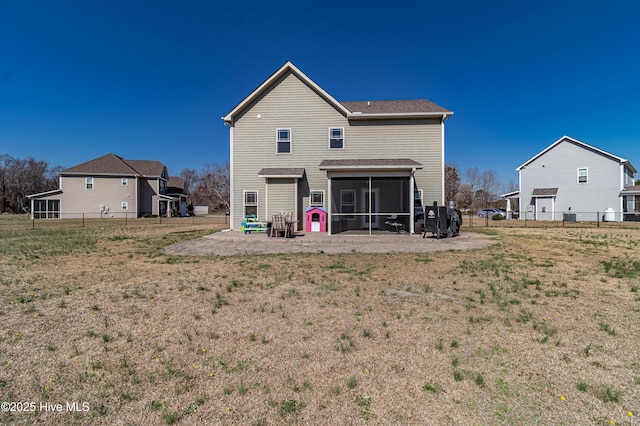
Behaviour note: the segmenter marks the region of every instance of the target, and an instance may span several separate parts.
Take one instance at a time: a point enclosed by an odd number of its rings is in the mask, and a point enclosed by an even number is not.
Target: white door
[[[362,213],[371,213],[371,223],[369,223],[370,215],[362,215],[362,228],[368,229],[370,224],[372,229],[379,228],[378,217],[377,215],[379,211],[379,188],[372,188],[370,192],[367,188],[363,188],[361,192],[362,194],[362,207],[361,209]]]

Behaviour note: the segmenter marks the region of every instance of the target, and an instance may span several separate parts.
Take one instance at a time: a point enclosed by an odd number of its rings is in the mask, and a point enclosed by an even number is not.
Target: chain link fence
[[[640,213],[635,213],[617,212],[611,209],[603,211],[589,212],[577,212],[573,211],[563,212],[521,212],[520,214],[512,212],[505,213],[505,216],[479,217],[477,213],[468,212],[463,214],[463,227],[539,227],[549,228],[554,227],[574,227],[578,228],[599,227],[615,227],[640,228]]]
[[[228,226],[229,217],[223,213],[204,216],[172,217],[161,216],[137,217],[130,213],[111,213],[102,215],[98,213],[82,213],[68,214],[69,218],[37,218],[31,219],[29,215],[11,215],[6,214],[0,216],[0,231],[35,229],[62,229],[107,227],[153,225],[185,226],[204,225],[211,225]]]

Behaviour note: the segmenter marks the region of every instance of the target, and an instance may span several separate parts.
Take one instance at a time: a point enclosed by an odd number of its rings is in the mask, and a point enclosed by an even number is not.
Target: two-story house
[[[407,231],[414,232],[416,220],[421,212],[421,203],[444,203],[444,122],[454,113],[427,100],[339,102],[288,61],[222,118],[230,130],[231,228],[238,229],[245,216],[251,215],[268,222],[275,213],[289,212],[295,217],[299,229],[304,229],[305,210],[310,207],[322,207],[328,212],[328,233],[383,229],[386,218],[395,217],[404,224]]]
[[[186,212],[186,194],[180,192],[180,188],[175,188],[172,194],[168,193],[169,176],[165,165],[156,160],[126,160],[114,154],[108,154],[58,172],[59,174],[59,189],[28,196],[31,201],[31,218],[79,218],[112,217],[116,218],[135,217],[150,215],[165,215],[173,209]]]
[[[541,220],[567,220],[590,221],[603,220],[622,221],[627,213],[633,213],[634,197],[634,176],[637,171],[628,160],[587,144],[571,137],[564,136],[515,169],[519,172],[519,191],[502,196],[508,199],[519,199],[520,219]]]

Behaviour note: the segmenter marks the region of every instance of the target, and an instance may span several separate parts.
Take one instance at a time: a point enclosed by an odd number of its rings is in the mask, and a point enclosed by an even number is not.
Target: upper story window
[[[344,149],[344,128],[329,128],[329,149]]]
[[[85,188],[88,190],[93,190],[94,188],[94,184],[93,177],[86,177],[85,180]]]
[[[128,186],[128,178],[122,178],[121,181],[121,186]]]
[[[277,129],[277,153],[282,153],[291,154],[291,129]]]
[[[320,190],[321,191],[310,191],[310,195],[309,204],[310,207],[324,207],[324,191]]]
[[[160,180],[160,185],[159,190],[161,194],[165,194],[167,191],[167,182],[163,180]]]
[[[578,168],[577,173],[577,179],[578,183],[587,183],[588,181],[588,169],[586,168]]]

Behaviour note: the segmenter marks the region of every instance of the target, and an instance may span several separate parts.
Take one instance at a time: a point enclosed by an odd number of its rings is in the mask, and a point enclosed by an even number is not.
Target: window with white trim
[[[323,189],[319,191],[310,191],[309,203],[309,207],[324,207],[324,197],[325,193]]]
[[[93,177],[86,177],[85,180],[85,186],[86,190],[93,190],[94,188],[94,182]]]
[[[121,205],[121,210],[128,210],[128,202],[122,202]]]
[[[292,150],[291,147],[291,129],[277,129],[277,153],[282,154],[290,154]]]
[[[344,128],[329,128],[329,149],[344,149]]]
[[[258,191],[245,190],[243,197],[243,217],[252,216],[257,219],[258,215]]]
[[[128,178],[122,178],[121,181],[121,186],[128,186]]]
[[[588,181],[588,169],[586,168],[578,168],[577,171],[577,182],[580,183],[587,183]]]

